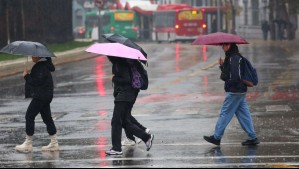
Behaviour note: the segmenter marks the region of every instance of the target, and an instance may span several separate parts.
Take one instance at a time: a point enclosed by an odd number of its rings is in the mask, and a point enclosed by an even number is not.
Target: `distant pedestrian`
[[[265,41],[268,40],[268,33],[270,30],[270,26],[268,22],[269,21],[264,20],[262,23],[261,29],[262,29],[263,34],[263,38]]]
[[[211,29],[212,27],[211,32],[212,33],[216,33],[217,31],[217,22],[216,18],[213,18],[211,25]]]
[[[114,75],[112,80],[114,85],[114,94],[115,99],[114,103],[115,105],[112,119],[111,123],[112,127],[112,148],[105,153],[108,155],[123,155],[121,144],[122,132],[122,127],[129,133],[137,137],[142,139],[146,145],[147,151],[151,150],[153,139],[154,139],[154,135],[146,133],[144,129],[141,128],[132,122],[131,111],[136,100],[139,90],[132,87],[132,83],[131,76],[130,71],[131,73],[130,66],[135,62],[130,62],[126,59],[114,57],[108,57],[112,64],[113,64],[112,71]]]
[[[273,21],[275,22],[273,23],[276,23],[278,28],[277,35],[277,36],[280,41],[286,40],[286,38],[285,33],[287,24],[286,21],[285,21],[282,19],[277,19]]]
[[[57,132],[56,127],[52,118],[50,104],[53,98],[53,79],[51,73],[55,71],[55,68],[52,62],[51,58],[44,58],[32,56],[32,60],[35,64],[32,69],[30,75],[26,68],[23,74],[25,81],[26,79],[25,90],[25,98],[32,98],[31,102],[26,113],[26,138],[25,142],[21,145],[16,146],[16,151],[27,152],[32,152],[32,144],[35,127],[35,120],[36,116],[40,113],[44,123],[46,124],[48,133],[50,135],[51,141],[49,145],[42,147],[42,151],[58,151],[59,147],[56,134]]]
[[[246,97],[247,87],[241,79],[242,72],[243,68],[241,63],[242,57],[240,53],[236,44],[223,44],[222,47],[224,51],[226,56],[224,62],[220,57],[219,62],[222,73],[221,74],[221,79],[225,81],[225,85],[226,97],[221,110],[215,129],[214,135],[210,136],[203,136],[206,141],[216,145],[220,145],[225,130],[227,126],[235,115],[239,121],[243,130],[247,133],[249,139],[242,143],[242,145],[256,145],[260,143],[256,135],[248,105],[246,101]]]

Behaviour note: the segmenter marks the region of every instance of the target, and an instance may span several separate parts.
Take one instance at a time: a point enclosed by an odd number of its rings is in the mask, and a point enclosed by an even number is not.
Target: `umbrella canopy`
[[[214,33],[206,35],[199,36],[192,44],[193,45],[220,45],[224,43],[228,43],[243,44],[249,44],[244,38],[238,35],[230,34],[229,33],[217,32],[218,33]]]
[[[111,56],[117,57],[130,59],[137,60],[145,61],[147,60],[144,56],[139,50],[131,48],[119,43],[98,43],[94,44],[84,51],[94,53],[102,55]]]
[[[0,52],[9,54],[18,55],[26,55],[42,57],[55,57],[55,55],[46,47],[40,43],[36,42],[26,41],[16,41],[14,42],[9,44],[0,50]]]
[[[102,36],[107,40],[110,42],[115,43],[119,43],[124,45],[138,50],[143,54],[146,59],[147,57],[147,53],[138,45],[129,39],[125,37],[118,34],[103,34]]]

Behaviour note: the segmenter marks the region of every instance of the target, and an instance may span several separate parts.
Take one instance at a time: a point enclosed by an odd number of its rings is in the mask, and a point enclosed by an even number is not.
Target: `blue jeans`
[[[232,119],[235,114],[244,131],[248,134],[249,140],[253,140],[257,138],[256,135],[253,124],[251,116],[248,105],[246,101],[246,93],[242,94],[237,94],[228,92],[227,94],[226,92],[226,97],[221,110],[219,119],[218,120],[215,129],[215,133],[214,135],[215,139],[219,140],[223,137],[225,129]]]

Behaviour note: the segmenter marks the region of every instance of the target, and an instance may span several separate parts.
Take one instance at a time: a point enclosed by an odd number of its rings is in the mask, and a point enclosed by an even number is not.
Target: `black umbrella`
[[[16,41],[14,42],[9,44],[0,50],[1,53],[4,53],[16,55],[25,55],[29,56],[46,57],[55,57],[55,55],[46,47],[40,43],[36,42],[26,41]]]
[[[128,38],[125,37],[118,34],[103,34],[102,36],[107,40],[110,42],[115,43],[119,43],[132,48],[139,50],[145,57],[146,59],[147,57],[147,53],[138,45],[132,41]],[[145,63],[147,62],[143,61],[141,62]]]

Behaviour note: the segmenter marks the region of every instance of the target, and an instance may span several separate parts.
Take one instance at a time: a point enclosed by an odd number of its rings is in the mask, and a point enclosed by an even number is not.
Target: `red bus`
[[[202,10],[190,8],[189,6],[177,6],[179,5],[173,6],[168,5],[164,7],[160,6],[157,11],[153,12],[153,40],[158,42],[165,41],[172,42],[170,41],[191,40],[195,40],[198,36],[206,33],[206,27],[207,27],[205,19],[205,14]]]

